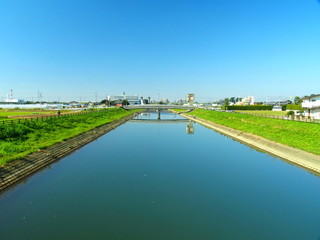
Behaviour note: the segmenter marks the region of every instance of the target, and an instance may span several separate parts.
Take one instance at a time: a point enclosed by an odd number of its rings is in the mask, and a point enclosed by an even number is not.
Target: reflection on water
[[[158,115],[160,114],[161,117],[160,120],[185,120],[187,119],[177,114],[174,114],[170,112],[162,110],[163,111],[148,112],[144,112],[137,115],[134,119],[153,120],[158,120]]]
[[[187,134],[194,134],[194,129],[193,122],[191,121],[187,124],[186,129]]]
[[[162,116],[159,120],[159,117],[155,118],[156,115],[154,113],[146,112],[145,113],[141,113],[130,121],[131,122],[146,123],[150,123],[154,124],[155,123],[162,124],[167,123],[171,124],[176,123],[185,123],[186,125],[186,133],[189,134],[194,134],[194,125],[193,127],[194,122],[179,115],[170,113],[168,112],[161,112]],[[155,113],[158,115],[159,113],[160,112]]]

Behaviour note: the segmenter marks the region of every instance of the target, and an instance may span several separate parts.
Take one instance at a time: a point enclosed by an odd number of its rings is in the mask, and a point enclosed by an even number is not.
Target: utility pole
[[[38,101],[41,105],[43,97],[42,93],[38,90]]]

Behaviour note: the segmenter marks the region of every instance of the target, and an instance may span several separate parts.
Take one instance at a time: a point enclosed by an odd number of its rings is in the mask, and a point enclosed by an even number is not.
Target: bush
[[[301,105],[292,104],[288,104],[286,109],[289,110],[303,110],[301,106]]]
[[[295,115],[294,111],[288,111],[287,114],[287,116],[291,116]]]
[[[19,124],[10,125],[5,124],[7,125],[1,125],[0,128],[0,139],[12,138],[16,138],[20,137],[22,138],[26,136],[29,133],[33,132],[33,129],[30,128],[26,126]]]

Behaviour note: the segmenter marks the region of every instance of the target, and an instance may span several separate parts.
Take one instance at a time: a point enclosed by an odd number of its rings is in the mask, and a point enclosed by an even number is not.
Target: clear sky
[[[196,99],[203,101],[228,97],[253,95],[258,99],[273,98],[287,98],[291,96],[302,96],[320,92],[320,5],[319,0],[153,0],[21,0],[0,0],[0,97],[4,97],[13,88],[15,98],[36,99],[38,90],[42,93],[45,100],[90,100],[94,100],[96,92],[100,101],[106,94],[118,95],[125,91],[127,95],[139,94],[145,97],[177,99],[184,98],[187,93],[196,93]]]

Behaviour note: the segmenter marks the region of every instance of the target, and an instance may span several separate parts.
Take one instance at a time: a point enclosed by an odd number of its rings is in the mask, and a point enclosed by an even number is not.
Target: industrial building
[[[9,94],[7,94],[7,97],[5,101],[7,103],[21,103],[25,101],[22,99],[14,99],[13,96],[13,89],[11,89]]]
[[[130,96],[125,94],[125,92],[124,91],[122,95],[108,95],[107,98],[108,101],[119,101],[127,100],[130,106],[131,105],[143,105],[143,99],[142,95],[140,98],[138,95]]]

